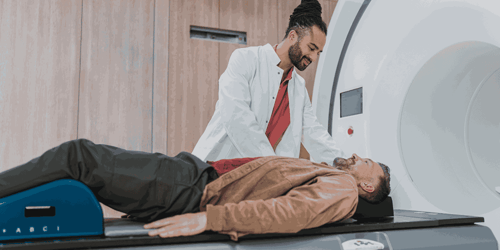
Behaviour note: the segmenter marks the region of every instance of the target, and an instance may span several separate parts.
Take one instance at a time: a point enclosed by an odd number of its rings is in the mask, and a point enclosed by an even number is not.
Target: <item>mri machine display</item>
[[[319,120],[327,128],[340,147],[347,153],[356,153],[384,163],[391,167],[391,193],[395,208],[483,216],[485,223],[500,240],[500,11],[500,0],[414,0],[410,1],[392,0],[346,0],[339,1],[330,22],[324,51],[320,58],[316,75],[312,102]]]

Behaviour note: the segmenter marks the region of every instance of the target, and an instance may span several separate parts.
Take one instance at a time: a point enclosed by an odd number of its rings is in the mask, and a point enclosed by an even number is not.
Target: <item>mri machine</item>
[[[395,208],[483,216],[486,224],[500,240],[500,0],[347,0],[339,1],[330,22],[324,51],[320,57],[315,82],[312,102],[319,120],[329,131],[340,147],[347,153],[356,153],[384,163],[391,167],[391,185]]]
[[[230,241],[227,236],[209,232],[195,236],[166,239],[149,237],[140,223],[123,219],[102,219],[102,211],[91,191],[82,184],[71,180],[61,180],[0,199],[0,213],[12,215],[0,217],[0,248],[9,249],[220,249],[309,249],[497,249],[500,236],[500,167],[500,114],[497,108],[500,102],[500,0],[339,0],[329,26],[326,45],[317,70],[312,102],[318,117],[346,153],[358,153],[391,166],[391,197],[381,213],[368,216],[376,207],[358,208],[356,220],[304,230],[296,234],[245,235],[239,243]]]

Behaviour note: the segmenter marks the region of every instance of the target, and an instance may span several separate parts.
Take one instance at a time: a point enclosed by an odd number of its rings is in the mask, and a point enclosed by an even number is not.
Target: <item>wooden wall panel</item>
[[[91,139],[97,143],[105,143],[136,150],[151,151],[152,101],[153,39],[153,32],[154,0],[140,0],[106,1],[92,0],[83,3],[82,57],[80,100],[79,137]]]
[[[168,144],[167,151],[169,155],[175,155],[181,151],[191,152],[207,125],[214,112],[218,89],[217,85],[219,69],[218,65],[219,51],[219,43],[215,42],[190,38],[190,25],[217,28],[219,23],[219,0],[192,0],[188,1],[178,0],[171,0],[170,5],[169,64],[168,93]]]
[[[330,20],[331,22],[331,18],[333,14],[333,13],[338,2],[338,0],[331,0],[330,5],[328,11],[329,15],[328,16],[327,15],[328,19],[327,25],[329,25]]]
[[[154,60],[154,70],[153,93],[153,139],[152,152],[159,152],[167,155],[167,127],[168,91],[168,64],[169,30],[169,8],[170,0],[157,0],[155,3],[155,17]]]
[[[78,85],[80,54],[81,17],[82,1],[78,0],[43,1],[19,0],[1,0],[0,5],[0,172],[28,161],[49,149],[67,140],[76,139],[77,135]]]
[[[90,0],[83,3],[81,79],[79,113],[79,138],[86,138],[98,143],[108,144],[128,149],[144,151],[151,151],[152,117],[153,44],[154,0],[132,0],[112,1]],[[110,210],[105,209],[105,217],[112,217],[121,215]]]
[[[237,1],[231,0],[220,0],[220,29],[223,29],[247,32],[247,45],[241,45],[226,43],[220,43],[220,59],[219,76],[225,71],[230,57],[233,51],[238,48],[262,45],[269,43],[272,45],[279,43],[276,34],[278,28],[277,24],[278,12],[278,0],[241,0]]]

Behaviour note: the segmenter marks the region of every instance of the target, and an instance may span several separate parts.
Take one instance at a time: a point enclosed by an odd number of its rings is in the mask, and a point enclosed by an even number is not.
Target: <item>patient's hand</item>
[[[189,236],[198,234],[203,232],[206,230],[207,222],[206,212],[200,212],[196,213],[192,213],[180,215],[175,216],[166,218],[144,225],[144,229],[157,229],[147,233],[151,236],[156,236],[158,235],[163,238],[182,236]]]

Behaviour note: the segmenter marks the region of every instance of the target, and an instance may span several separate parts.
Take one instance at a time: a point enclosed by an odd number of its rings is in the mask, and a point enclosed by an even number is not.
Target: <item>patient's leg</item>
[[[214,172],[210,166],[190,154],[184,152],[174,157],[158,154],[127,150],[107,145],[97,145],[85,139],[79,139],[64,143],[47,151],[39,157],[0,174],[0,198],[56,180],[65,178],[78,180],[87,185],[93,192],[99,201],[119,211],[127,213],[144,220],[148,221],[167,216],[188,212],[196,211],[205,185],[214,178],[210,173]]]

